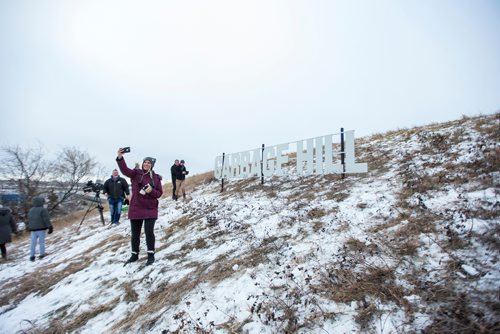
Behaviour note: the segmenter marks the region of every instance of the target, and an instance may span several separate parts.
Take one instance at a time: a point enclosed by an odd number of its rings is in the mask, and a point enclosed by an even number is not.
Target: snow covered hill
[[[0,333],[406,333],[491,333],[500,331],[500,222],[499,218],[500,154],[500,113],[371,136],[356,140],[357,161],[368,162],[369,172],[344,178],[337,175],[273,178],[261,185],[258,179],[228,182],[222,194],[219,182],[209,177],[199,183],[190,195],[193,199],[186,203],[163,199],[160,204],[160,217],[156,225],[157,260],[153,266],[145,267],[145,240],[141,240],[140,261],[126,266],[122,265],[129,256],[130,227],[127,220],[115,228],[102,227],[96,215],[86,220],[77,232],[79,220],[55,226],[55,233],[47,237],[47,257],[33,263],[28,260],[29,240],[21,238],[8,245],[11,260],[0,263]]]

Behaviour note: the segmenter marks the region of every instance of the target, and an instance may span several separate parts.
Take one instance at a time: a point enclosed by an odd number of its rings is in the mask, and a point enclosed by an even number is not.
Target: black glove
[[[188,175],[189,173],[189,171],[187,171],[186,170],[185,175]]]
[[[126,198],[123,203],[123,205],[129,205],[129,200]]]
[[[48,232],[48,234],[52,234],[53,232],[53,227],[51,227],[53,226],[49,227]]]

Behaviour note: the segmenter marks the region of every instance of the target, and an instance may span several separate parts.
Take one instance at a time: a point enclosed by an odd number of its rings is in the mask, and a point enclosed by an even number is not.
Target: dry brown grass
[[[436,282],[427,280],[422,274],[423,268],[408,264],[418,252],[422,235],[426,235],[451,256],[454,250],[467,246],[462,237],[440,213],[432,212],[420,203],[414,203],[416,194],[429,195],[438,190],[465,185],[481,189],[499,186],[494,175],[500,165],[500,146],[487,144],[487,140],[500,142],[500,112],[476,122],[475,129],[481,132],[473,148],[476,156],[468,163],[455,163],[459,153],[448,152],[451,146],[470,139],[467,131],[460,127],[474,118],[406,130],[398,130],[357,140],[358,161],[368,161],[371,176],[387,171],[391,163],[400,162],[398,173],[403,185],[398,193],[394,209],[398,216],[372,227],[367,233],[377,234],[367,243],[353,237],[346,241],[337,258],[342,263],[332,263],[305,291],[286,284],[272,287],[277,295],[268,297],[271,302],[260,304],[260,311],[251,311],[266,321],[277,323],[276,332],[297,332],[309,323],[328,316],[323,313],[303,316],[298,306],[310,293],[313,298],[318,294],[338,303],[357,302],[357,314],[355,318],[362,331],[370,332],[375,318],[388,310],[378,310],[378,303],[393,303],[403,308],[411,319],[412,307],[403,296],[415,294],[422,298],[419,312],[433,315],[433,322],[425,329],[425,333],[489,333],[500,332],[498,320],[490,321],[484,318],[478,305],[487,305],[499,319],[498,291],[492,291],[481,300],[460,293],[456,286],[468,282],[457,280],[456,273],[463,272],[460,261],[455,257],[438,269],[442,278]],[[225,254],[210,262],[188,262],[185,257],[193,248],[206,250],[223,241],[227,231],[215,231],[207,238],[198,238],[185,243],[180,251],[170,255],[168,259],[177,261],[193,272],[176,282],[162,282],[147,298],[146,302],[112,327],[115,332],[129,332],[138,328],[143,332],[149,330],[164,313],[177,306],[185,296],[202,283],[218,284],[236,274],[232,267],[237,264],[242,268],[251,268],[268,261],[268,255],[281,248],[275,239],[270,239],[243,255],[235,257],[231,254]],[[221,201],[228,197],[257,192],[271,199],[280,196],[281,189],[294,189],[287,198],[289,209],[307,209],[308,226],[315,232],[323,230],[326,223],[320,219],[330,213],[320,207],[309,206],[309,202],[318,198],[317,186],[327,200],[344,201],[349,195],[349,190],[354,178],[337,175],[326,175],[321,177],[305,177],[294,184],[295,188],[281,188],[289,180],[274,178],[266,179],[266,184],[260,185],[260,177],[227,182]],[[56,282],[86,267],[92,259],[83,257],[60,273],[50,272],[57,264],[40,270],[36,281],[23,276],[16,284],[1,283],[7,294],[0,299],[1,305],[14,305],[31,293],[47,293]],[[87,312],[69,317],[66,306],[55,312],[57,316],[51,323],[54,333],[76,332],[100,312],[108,312],[119,302],[115,299],[107,305],[100,305]],[[196,212],[187,212],[165,229],[164,241],[174,237],[179,240],[186,229],[205,229],[215,227],[220,216],[214,215],[213,221],[201,226],[195,225],[209,212],[218,208],[208,207]],[[390,139],[420,141],[420,151],[394,158],[382,142]],[[498,210],[487,203],[474,209],[462,208],[465,217],[493,220],[499,217]],[[500,251],[499,226],[489,233],[480,235],[469,233],[468,237],[485,244],[490,252]],[[187,177],[186,184],[190,193],[200,185],[215,182],[212,172]],[[128,241],[127,237],[115,236],[94,246],[91,251],[106,248],[115,251]],[[399,272],[409,270],[401,277],[396,277],[396,269],[392,267],[370,265],[368,260],[379,255],[396,261]],[[137,282],[122,283],[122,299],[132,304],[140,299],[133,287]],[[82,219],[83,210],[68,217],[53,220],[56,228],[70,225]],[[217,328],[238,332],[246,322],[238,322],[230,317]],[[434,132],[447,126],[457,126],[448,137]],[[339,219],[337,231],[348,231],[350,222]],[[164,184],[164,197],[171,196],[171,184]],[[300,223],[300,218],[292,217],[281,225]],[[423,154],[429,154],[433,158],[428,161],[414,160]],[[206,333],[211,331],[192,325],[193,332]],[[360,210],[367,208],[368,203],[359,203],[355,206]],[[33,326],[33,333],[48,333]],[[444,233],[448,236],[447,241],[437,237]],[[407,282],[406,289],[399,285],[400,281]],[[166,241],[158,250],[168,247]],[[471,283],[477,278],[467,277]],[[278,295],[285,290],[286,296]]]
[[[98,251],[106,250],[115,251],[129,242],[130,238],[126,236],[119,234],[115,234],[111,235],[107,238],[98,242],[91,247],[85,251],[89,253],[95,250],[100,250]]]
[[[196,189],[198,186],[212,182],[216,182],[217,181],[214,176],[213,171],[209,171],[204,173],[192,175],[188,175],[186,178],[185,185],[186,193],[189,193]],[[162,198],[170,198],[172,195],[172,190],[173,186],[171,182],[166,182],[162,185],[163,193]]]
[[[373,243],[368,245],[361,241],[357,239],[353,238],[349,238],[344,244],[345,248],[346,249],[352,252],[361,253],[371,253],[377,250],[378,246],[377,245]]]
[[[363,270],[355,271],[351,269],[330,269],[321,279],[321,283],[314,286],[315,291],[322,293],[327,298],[339,303],[349,303],[352,301],[363,301],[367,296],[371,296],[383,302],[393,302],[400,306],[409,304],[404,298],[404,289],[395,282],[396,277],[393,269],[388,267],[379,267],[365,264]]]
[[[44,328],[33,321],[27,320],[22,321],[29,326],[27,328],[17,332],[17,334],[65,334],[64,325],[62,322],[58,321],[51,321],[51,324],[49,328]]]
[[[373,328],[369,327],[373,324],[373,319],[377,316],[383,313],[383,312],[379,310],[375,304],[367,302],[366,300],[362,301],[357,301],[357,313],[354,319],[359,325],[361,332],[372,332]]]
[[[453,302],[449,303],[438,308],[433,314],[432,323],[424,329],[425,333],[434,334],[492,334],[500,332],[500,325],[498,319],[488,319],[472,307],[470,299],[466,294],[461,294],[453,297]]]
[[[59,317],[53,318],[50,322],[48,327],[42,331],[38,332],[39,334],[60,333],[71,333],[77,331],[81,328],[90,320],[103,313],[108,312],[114,309],[119,302],[120,299],[117,297],[108,303],[103,305],[99,305],[89,310],[72,317],[69,321],[63,316],[59,313]],[[53,331],[56,327],[57,332]]]
[[[23,276],[14,282],[1,282],[3,292],[0,298],[0,305],[16,304],[25,298],[30,294],[39,294],[43,295],[47,293],[62,280],[71,275],[88,267],[89,264],[93,261],[93,257],[88,256],[75,259],[61,271],[54,271],[50,269],[57,267],[61,263],[54,263],[38,270],[36,274],[30,273]]]
[[[181,251],[190,251],[193,249],[202,249],[206,247],[207,245],[207,244],[204,238],[198,238],[195,242],[191,243],[186,243],[181,246]]]
[[[58,237],[57,231],[67,227],[77,226],[80,222],[84,216],[87,209],[86,207],[85,209],[74,211],[68,214],[61,216],[51,217],[51,222],[54,228],[55,233],[49,237],[54,239],[58,240],[59,236]],[[29,231],[23,231],[25,232],[18,235],[14,235],[12,242],[15,244],[19,242],[24,242],[30,238],[30,234]],[[104,213],[109,212],[109,209],[105,207]]]
[[[163,239],[162,240],[166,241],[178,231],[184,230],[194,222],[197,220],[190,214],[179,217],[178,219],[177,219],[171,222],[171,224],[164,231],[165,235]]]
[[[250,251],[239,257],[231,258],[227,255],[221,255],[210,263],[196,264],[192,272],[178,281],[171,283],[167,281],[163,283],[153,292],[149,296],[143,307],[137,310],[127,318],[117,323],[112,329],[116,331],[130,331],[137,323],[141,323],[140,330],[146,330],[152,327],[158,318],[142,321],[140,319],[147,319],[149,315],[159,312],[165,312],[179,303],[185,295],[192,291],[194,288],[202,282],[209,282],[213,285],[216,285],[234,274],[233,266],[236,264],[241,268],[250,268],[267,261],[267,255],[277,249],[274,243],[275,239],[268,239],[263,242],[261,246]]]
[[[138,295],[133,286],[136,283],[134,282],[126,282],[128,283],[123,283],[121,286],[125,292],[125,295],[123,296],[123,300],[130,303],[131,302],[136,302],[138,299]]]

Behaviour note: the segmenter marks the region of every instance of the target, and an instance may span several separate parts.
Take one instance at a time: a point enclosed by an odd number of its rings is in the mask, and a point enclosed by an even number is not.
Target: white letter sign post
[[[282,144],[271,146],[262,145],[262,149],[256,149],[230,154],[224,154],[215,158],[214,173],[215,178],[221,179],[223,183],[225,179],[243,179],[249,177],[262,177],[281,176],[290,174],[305,175],[365,173],[368,171],[367,163],[359,163],[355,162],[354,130],[345,131],[341,130],[340,136],[341,140],[340,145],[335,145],[334,137],[338,137],[339,133]],[[338,151],[334,151],[334,147],[340,147]]]

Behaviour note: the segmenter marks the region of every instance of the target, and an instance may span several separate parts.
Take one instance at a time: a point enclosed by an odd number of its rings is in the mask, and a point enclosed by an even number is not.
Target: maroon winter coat
[[[152,179],[150,174],[141,169],[129,169],[124,159],[120,159],[116,158],[121,173],[131,179],[132,189],[132,196],[128,212],[128,219],[158,219],[158,200],[161,196],[163,192],[162,189],[161,176],[153,172],[154,187],[152,191],[143,195],[139,193],[143,186],[147,185]]]

